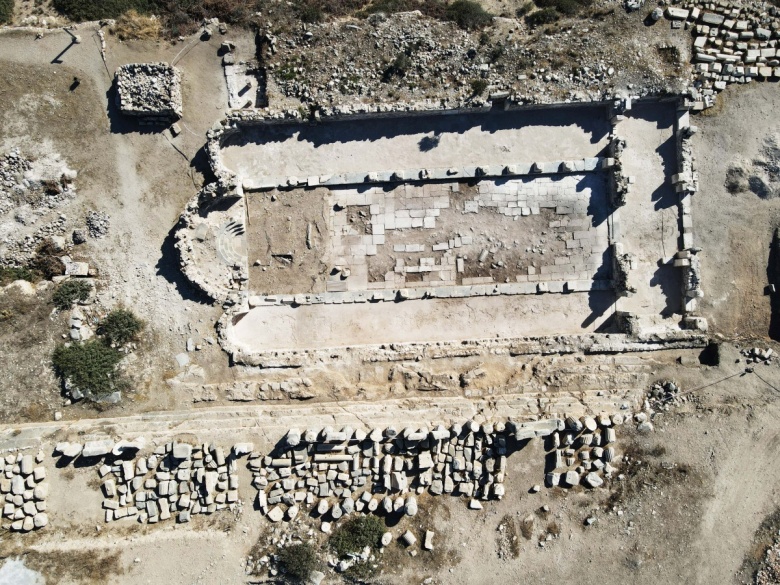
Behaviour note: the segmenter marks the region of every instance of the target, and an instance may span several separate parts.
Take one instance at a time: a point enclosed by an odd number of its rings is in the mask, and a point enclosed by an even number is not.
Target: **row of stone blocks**
[[[506,283],[464,286],[455,286],[364,291],[326,292],[316,294],[258,295],[249,297],[248,302],[250,308],[262,306],[333,304],[344,304],[374,302],[391,302],[437,298],[465,298],[479,296],[518,295],[533,295],[547,293],[564,293],[602,291],[611,290],[613,286],[612,280],[578,280],[574,281],[561,281]]]
[[[305,187],[359,185],[381,183],[399,183],[425,181],[450,181],[462,179],[500,178],[592,172],[608,169],[613,163],[612,159],[601,157],[593,157],[576,160],[509,164],[511,165],[494,165],[440,168],[348,173],[312,176],[305,178],[291,176],[285,177],[270,177],[253,180],[245,179],[242,186],[245,191],[266,190],[278,188],[283,189]]]

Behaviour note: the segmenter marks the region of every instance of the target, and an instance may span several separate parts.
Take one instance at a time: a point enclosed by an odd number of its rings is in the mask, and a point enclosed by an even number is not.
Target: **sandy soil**
[[[719,332],[729,337],[777,337],[772,318],[771,298],[763,293],[768,281],[769,254],[773,230],[780,225],[780,199],[762,199],[750,191],[732,195],[725,187],[726,171],[731,164],[756,157],[766,138],[780,129],[775,118],[776,87],[770,84],[751,84],[750,86],[729,88],[716,115],[698,117],[695,123],[702,129],[694,141],[701,182],[700,193],[693,199],[694,244],[702,247],[703,287],[705,294],[701,309],[711,317],[711,324]]]
[[[566,160],[597,156],[606,144],[608,126],[603,108],[586,107],[581,109],[563,108],[543,111],[499,112],[461,116],[423,116],[402,120],[365,120],[357,123],[329,122],[310,127],[280,125],[248,130],[229,138],[222,152],[224,165],[238,174],[246,185],[263,184],[262,178],[291,176],[304,177],[347,172],[360,172],[518,163],[523,162]]]

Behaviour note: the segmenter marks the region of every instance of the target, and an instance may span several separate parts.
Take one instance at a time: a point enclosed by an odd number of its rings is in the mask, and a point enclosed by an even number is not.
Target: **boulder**
[[[48,523],[48,517],[46,513],[37,513],[33,518],[33,524],[36,529],[45,527]]]
[[[233,452],[236,457],[241,457],[241,456],[250,454],[254,449],[254,444],[250,442],[244,443],[238,443],[233,446]]]
[[[591,488],[595,488],[600,487],[604,483],[603,479],[593,472],[586,474],[584,481],[586,486]]]
[[[183,460],[191,458],[192,453],[192,446],[188,444],[177,442],[173,444],[172,454],[175,459]]]
[[[114,446],[114,441],[110,439],[105,439],[103,440],[89,441],[85,443],[83,448],[81,451],[81,456],[85,458],[104,456],[110,453]]]
[[[82,451],[82,445],[78,443],[61,442],[56,444],[55,448],[55,452],[60,453],[63,457],[73,458],[77,457]]]
[[[402,536],[402,540],[406,546],[413,546],[418,541],[412,532],[407,530]]]
[[[277,506],[268,511],[267,516],[270,521],[275,523],[279,522],[284,518],[285,512],[280,506]]]

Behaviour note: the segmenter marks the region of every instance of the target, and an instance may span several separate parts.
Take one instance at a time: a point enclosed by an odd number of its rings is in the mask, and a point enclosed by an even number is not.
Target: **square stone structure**
[[[141,117],[146,121],[155,122],[168,122],[178,120],[182,115],[181,74],[179,70],[172,66],[165,63],[132,63],[120,67],[115,74],[117,89],[117,103],[121,112],[126,115]]]

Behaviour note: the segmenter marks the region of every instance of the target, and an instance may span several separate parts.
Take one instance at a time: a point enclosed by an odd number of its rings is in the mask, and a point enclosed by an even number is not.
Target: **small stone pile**
[[[257,505],[272,522],[295,519],[303,505],[313,506],[317,501],[317,512],[323,519],[323,530],[329,530],[330,523],[354,512],[374,512],[381,508],[386,513],[403,513],[413,517],[417,512],[417,497],[427,490],[434,495],[445,493],[471,498],[473,509],[482,508],[478,499],[502,498],[504,491],[508,433],[515,431],[512,423],[481,424],[472,421],[464,425],[457,424],[448,429],[440,425],[433,429],[409,427],[400,432],[393,427],[367,432],[349,427],[338,430],[328,427],[321,430],[290,430],[276,452],[270,456],[251,455],[248,464],[254,475],[253,484],[258,490]]]
[[[776,537],[774,543],[766,551],[762,565],[756,573],[755,580],[755,585],[773,585],[780,582],[780,538]]]
[[[110,215],[104,212],[91,211],[87,213],[86,218],[87,230],[91,238],[101,238],[107,235],[110,225]]]
[[[234,510],[240,506],[238,494],[237,458],[251,451],[252,445],[236,445],[231,453],[226,455],[223,448],[213,445],[194,446],[184,443],[173,442],[157,448],[152,455],[128,461],[117,461],[113,465],[103,464],[97,472],[104,481],[102,485],[104,496],[105,521],[110,522],[124,518],[136,517],[139,522],[152,524],[169,519],[174,515],[179,523],[189,522],[192,514],[209,514],[226,509]]]
[[[118,68],[115,77],[117,88],[117,104],[123,114],[140,117],[145,121],[156,122],[168,122],[178,120],[182,115],[181,74],[179,70],[165,63],[131,63]]]
[[[746,363],[750,364],[753,363],[762,363],[771,364],[776,355],[771,348],[762,349],[758,347],[746,349],[741,350],[741,354],[746,357]]]
[[[5,214],[15,207],[15,200],[19,198],[27,188],[22,178],[24,173],[30,169],[31,165],[30,161],[22,157],[18,148],[14,148],[8,153],[0,157],[0,215]]]
[[[657,382],[651,386],[648,396],[648,400],[650,407],[653,411],[669,410],[669,408],[677,405],[684,401],[685,397],[681,395],[681,389],[675,382],[669,380]]]
[[[13,531],[27,532],[45,527],[48,523],[48,517],[46,513],[46,500],[48,493],[48,484],[44,482],[46,475],[45,467],[41,464],[45,457],[41,450],[35,455],[18,453],[0,457],[0,492],[4,498],[2,516],[12,521],[6,527]]]
[[[39,217],[71,200],[76,192],[73,182],[77,176],[77,172],[68,168],[56,157],[53,162],[47,159],[34,168],[33,160],[24,157],[18,148],[14,148],[4,155],[0,155],[0,216],[14,210],[18,210],[15,219],[21,224],[35,223]]]
[[[604,484],[604,477],[609,478],[615,473],[616,457],[615,453],[616,427],[622,425],[625,419],[622,414],[609,415],[603,414],[596,417],[587,416],[577,419],[569,416],[566,420],[565,430],[552,433],[550,439],[552,448],[548,453],[548,466],[551,470],[546,473],[545,482],[548,487],[573,487],[581,484],[589,488],[597,488]]]

